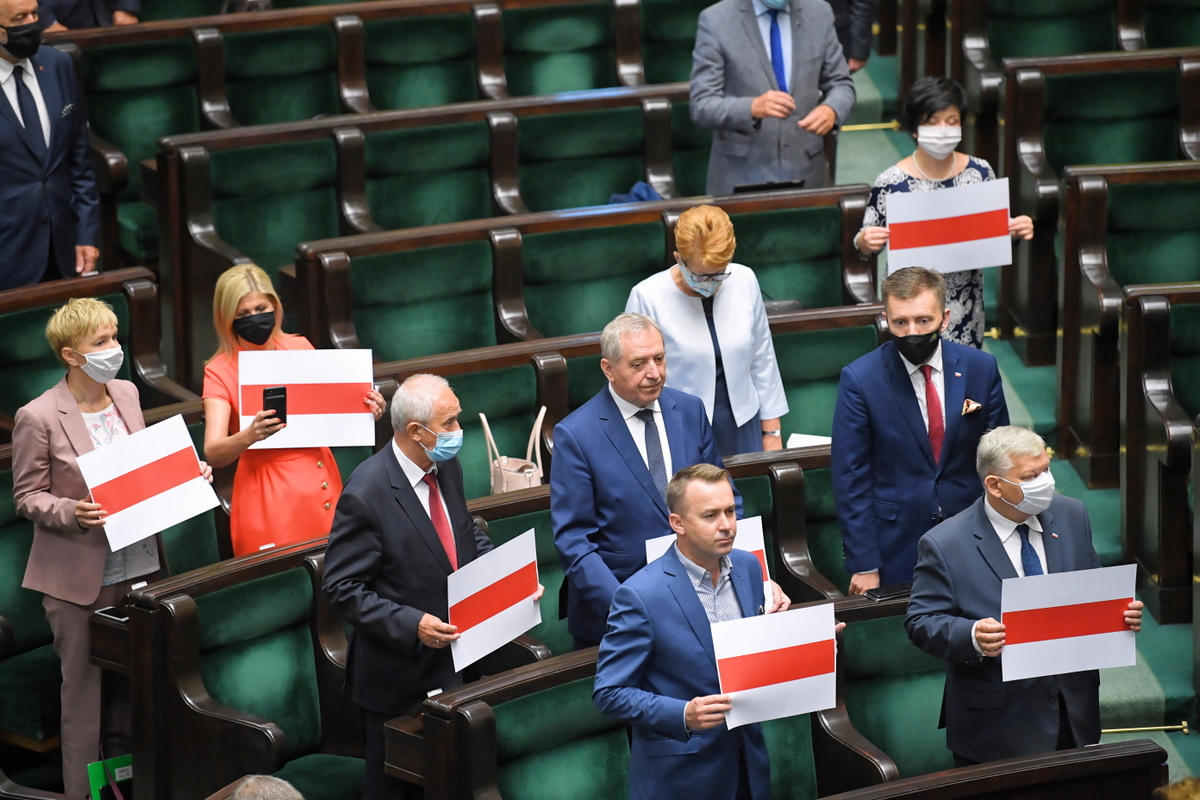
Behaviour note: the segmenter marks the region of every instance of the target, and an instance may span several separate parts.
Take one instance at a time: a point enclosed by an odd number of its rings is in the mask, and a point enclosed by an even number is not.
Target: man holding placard
[[[616,589],[608,619],[608,630],[601,643],[594,692],[595,705],[604,713],[632,726],[633,738],[630,762],[630,799],[677,797],[704,786],[704,797],[770,798],[770,769],[760,725],[748,724],[731,731],[724,722],[731,700],[720,689],[711,624],[763,614],[762,570],[755,555],[733,548],[737,525],[735,501],[727,471],[709,464],[697,464],[679,471],[667,486],[668,521],[676,536],[675,545]]]
[[[1094,744],[1100,740],[1099,675],[1095,669],[1005,682],[1002,664],[1007,630],[1000,621],[1003,581],[1099,567],[1086,511],[1079,501],[1056,494],[1043,440],[1030,430],[1006,425],[982,436],[975,461],[985,492],[972,506],[922,536],[906,623],[909,636],[918,647],[948,662],[941,721],[957,766]],[[1086,620],[1086,630],[1139,631],[1143,604],[1132,599],[1116,608],[1105,606],[1112,619]],[[1073,634],[1045,631],[1045,636]]]

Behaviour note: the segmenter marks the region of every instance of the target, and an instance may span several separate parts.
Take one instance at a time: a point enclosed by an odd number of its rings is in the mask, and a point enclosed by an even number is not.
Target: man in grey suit
[[[827,181],[822,137],[847,118],[855,105],[855,92],[845,58],[835,33],[833,12],[825,0],[721,0],[700,13],[691,80],[691,118],[697,125],[715,130],[707,178],[707,193],[718,196],[731,194],[736,186],[759,183],[804,181],[805,188],[822,187]]]

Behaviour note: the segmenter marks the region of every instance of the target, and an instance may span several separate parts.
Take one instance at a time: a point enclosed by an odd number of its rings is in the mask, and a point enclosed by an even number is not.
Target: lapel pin
[[[960,378],[962,377],[962,373],[958,372],[956,372],[954,373],[955,377]]]
[[[1059,538],[1058,534],[1052,532],[1051,535],[1052,538],[1057,539]]]

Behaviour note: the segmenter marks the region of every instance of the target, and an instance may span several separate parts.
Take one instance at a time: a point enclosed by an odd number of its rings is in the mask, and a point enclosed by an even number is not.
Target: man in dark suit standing
[[[46,32],[53,32],[62,30],[129,25],[138,23],[141,13],[141,0],[40,0],[38,10],[41,25]]]
[[[460,636],[448,622],[447,575],[492,549],[493,545],[467,511],[461,467],[455,456],[462,443],[459,402],[443,377],[418,374],[407,379],[393,396],[391,414],[395,434],[391,444],[361,464],[347,481],[337,506],[324,562],[323,593],[335,613],[354,627],[348,651],[347,678],[353,702],[363,711],[366,751],[365,800],[382,800],[405,796],[413,787],[384,774],[384,724],[389,718],[414,712],[432,689],[449,689],[462,684],[447,646]]]
[[[841,531],[847,572],[851,572],[850,594],[861,594],[876,586],[911,582],[919,537],[943,519],[958,513],[978,497],[978,484],[974,476],[975,448],[984,431],[1008,423],[1008,413],[997,363],[992,355],[939,338],[950,317],[945,305],[945,279],[940,273],[917,267],[898,270],[883,281],[882,292],[891,340],[843,369],[833,423],[831,451],[831,475]]]
[[[697,462],[723,466],[703,403],[698,397],[665,387],[666,367],[664,343],[657,325],[645,315],[625,313],[606,325],[601,338],[601,367],[610,384],[556,426],[551,474],[551,515],[556,545],[566,578],[568,628],[578,649],[596,645],[604,635],[609,608],[618,585],[646,564],[645,541],[671,533],[665,496],[669,478],[676,472]],[[789,603],[776,586],[776,601],[786,608]],[[740,514],[742,500],[734,491]]]
[[[1056,494],[1044,442],[1035,432],[1007,425],[987,433],[978,444],[977,473],[985,493],[968,508],[922,536],[905,629],[916,646],[948,663],[941,722],[957,766],[1096,744],[1100,740],[1099,675],[1096,670],[1004,682],[1002,665],[1005,631],[1000,621],[1002,580],[1099,567],[1086,510],[1079,501]],[[1123,619],[1132,631],[1139,631],[1143,604],[1135,600],[1128,605]]]
[[[41,46],[36,0],[0,0],[0,159],[0,279],[0,290],[34,284],[46,277],[67,277],[95,270],[99,253],[99,202],[90,155],[86,117],[70,57],[57,49]]]
[[[865,67],[870,56],[875,6],[875,0],[828,0],[834,12],[835,29],[838,40],[842,47],[850,72],[855,72]]]

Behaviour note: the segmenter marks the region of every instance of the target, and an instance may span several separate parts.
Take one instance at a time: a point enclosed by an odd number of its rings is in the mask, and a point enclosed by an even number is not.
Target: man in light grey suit
[[[707,178],[707,192],[712,195],[730,195],[738,185],[803,180],[806,188],[822,187],[827,181],[822,137],[847,118],[855,105],[855,92],[846,61],[836,35],[832,10],[824,0],[721,0],[700,13],[691,78],[691,119],[698,125],[715,130]]]

